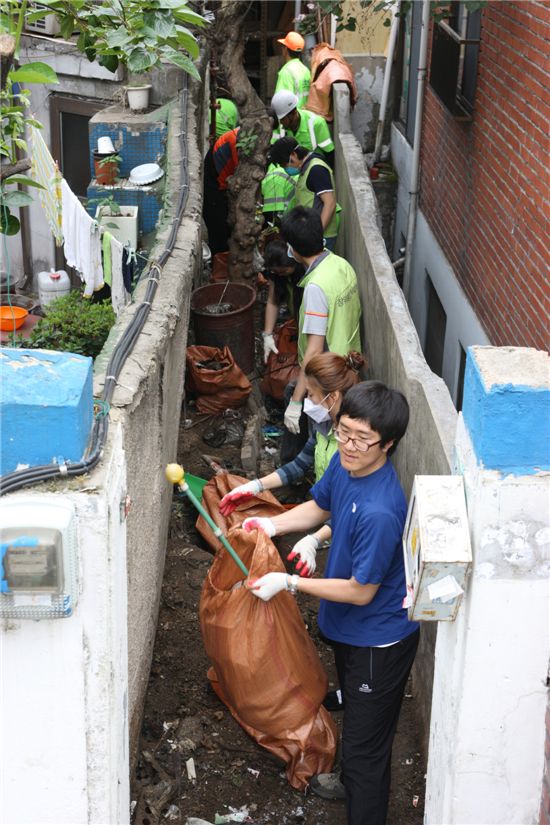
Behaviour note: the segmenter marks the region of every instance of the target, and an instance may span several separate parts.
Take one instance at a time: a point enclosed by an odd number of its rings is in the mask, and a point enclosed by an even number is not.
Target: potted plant
[[[118,240],[125,246],[128,242],[133,249],[137,249],[138,233],[138,206],[130,205],[119,205],[112,195],[107,197],[98,199],[92,199],[89,203],[97,203],[95,215],[96,221],[113,235]]]
[[[117,152],[106,154],[101,154],[95,149],[93,153],[95,176],[98,184],[106,186],[115,184],[118,177],[119,166],[121,159]]]
[[[152,84],[148,82],[149,76],[146,74],[140,74],[136,75],[130,75],[128,85],[124,87],[126,92],[127,99],[129,107],[132,111],[141,112],[147,110],[149,103],[149,97]]]

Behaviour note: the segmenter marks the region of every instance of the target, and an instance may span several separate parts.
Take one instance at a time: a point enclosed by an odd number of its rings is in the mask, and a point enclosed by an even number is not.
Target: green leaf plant
[[[20,231],[20,220],[10,211],[15,208],[19,209],[32,203],[33,199],[29,193],[21,190],[20,185],[43,189],[44,187],[29,176],[19,173],[28,170],[30,163],[24,156],[27,152],[26,133],[29,128],[42,128],[42,124],[29,115],[30,99],[30,90],[24,87],[28,84],[54,84],[58,82],[57,75],[51,67],[42,62],[18,63],[20,41],[27,7],[27,0],[4,0],[0,9],[0,34],[11,47],[7,73],[3,74],[0,92],[1,124],[0,133],[0,158],[2,175],[0,181],[0,234],[15,235]]]
[[[59,21],[63,38],[69,39],[74,31],[78,33],[77,48],[87,56],[90,61],[96,60],[103,66],[113,73],[121,64],[132,74],[144,73],[164,62],[178,66],[198,80],[199,74],[193,62],[199,55],[199,43],[191,28],[204,27],[208,21],[199,14],[193,11],[185,0],[97,0],[42,0],[43,10],[32,14],[33,19],[53,12]]]
[[[39,320],[28,339],[21,338],[17,343],[28,348],[36,348],[71,352],[95,358],[100,352],[115,321],[115,315],[110,301],[95,302],[82,296],[77,289],[66,295],[58,298],[48,304],[47,315]]]

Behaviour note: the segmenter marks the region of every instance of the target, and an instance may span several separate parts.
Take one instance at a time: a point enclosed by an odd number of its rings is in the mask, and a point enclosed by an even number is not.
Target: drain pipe
[[[401,2],[398,8],[392,8],[392,19],[384,77],[382,94],[381,98],[378,123],[372,165],[376,164],[380,158],[386,116],[386,112],[389,93],[392,69],[399,28],[400,18],[399,14]]]
[[[413,154],[407,228],[404,272],[402,288],[407,302],[409,298],[411,276],[412,254],[416,227],[417,207],[419,188],[421,134],[425,81],[427,69],[427,53],[430,16],[430,0],[422,0],[423,4],[421,37],[420,41],[415,124]]]

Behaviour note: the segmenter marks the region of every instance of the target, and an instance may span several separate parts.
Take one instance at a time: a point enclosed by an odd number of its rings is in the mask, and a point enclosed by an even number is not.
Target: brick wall
[[[548,251],[550,247],[550,142],[549,138],[550,106],[548,40],[550,36],[550,5],[532,0],[528,2],[491,2],[483,10],[474,115],[471,122],[458,121],[449,114],[428,84],[426,94],[424,115],[420,206],[493,344],[547,348],[548,288]]]

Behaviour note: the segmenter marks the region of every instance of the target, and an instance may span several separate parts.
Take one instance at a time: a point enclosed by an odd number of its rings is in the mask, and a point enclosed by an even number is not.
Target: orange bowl
[[[12,332],[22,326],[29,312],[25,309],[17,306],[2,305],[0,308],[0,329],[6,331],[10,331]]]

